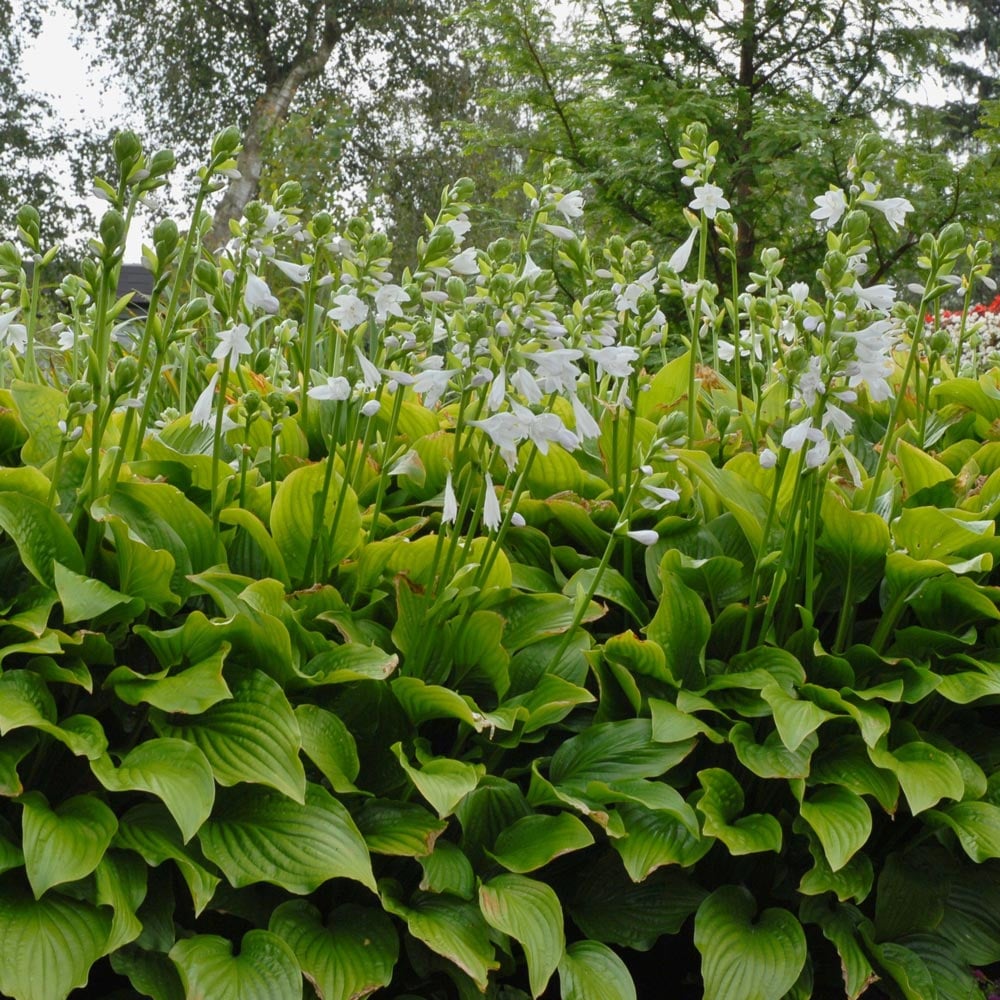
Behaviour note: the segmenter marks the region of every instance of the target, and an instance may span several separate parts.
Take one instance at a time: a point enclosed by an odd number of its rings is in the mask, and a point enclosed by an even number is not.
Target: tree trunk
[[[753,176],[753,157],[751,133],[754,123],[754,104],[757,51],[756,7],[755,0],[743,0],[740,48],[740,66],[737,91],[737,110],[735,126],[738,155],[738,164],[733,174],[735,199],[738,209],[739,237],[737,247],[737,256],[741,275],[746,275],[752,267],[756,248],[756,223],[752,208]]]
[[[230,238],[229,220],[240,218],[247,203],[257,196],[264,163],[264,147],[270,131],[286,119],[295,95],[305,82],[323,72],[341,35],[340,30],[330,30],[329,24],[322,39],[315,48],[303,46],[299,55],[280,77],[269,82],[265,91],[254,104],[248,124],[242,150],[237,158],[237,169],[241,176],[231,182],[215,212],[211,229],[205,240],[206,246],[219,247]]]

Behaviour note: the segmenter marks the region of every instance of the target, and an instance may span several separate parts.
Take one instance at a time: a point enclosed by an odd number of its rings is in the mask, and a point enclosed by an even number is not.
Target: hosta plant
[[[840,187],[814,198],[829,252],[813,286],[783,284],[781,251],[768,247],[745,285],[735,270],[736,225],[712,176],[716,150],[701,126],[690,127],[677,165],[691,189],[690,237],[664,262],[641,243],[581,236],[582,197],[554,167],[537,188],[527,184],[524,228],[477,249],[469,183],[447,189],[407,272],[388,273],[389,242],[361,217],[337,233],[328,214],[304,218],[292,183],[269,205],[252,203],[225,248],[206,250],[204,202],[233,167],[237,133],[217,136],[187,231],[161,220],[143,252],[155,282],[146,312],[115,296],[127,227],[173,166],[170,153],[147,154],[128,133],[114,143],[119,177],[98,182],[110,205],[82,268],[56,288],[54,325],[37,320],[44,248],[34,209],[22,209],[17,241],[0,246],[2,293],[0,680],[0,993],[21,1000],[56,1000],[81,987],[107,995],[246,1000],[477,997],[623,1000],[662,993],[722,1000],[879,996],[924,1000],[971,1000],[1000,956],[1000,613],[993,573],[1000,494],[1000,373],[956,376],[963,340],[948,335],[945,295],[965,291],[960,329],[989,270],[990,248],[953,226],[919,240],[925,284],[907,292],[864,278],[867,250],[906,224],[909,202],[881,194],[878,141],[863,139]],[[728,290],[705,279],[709,252],[735,264]]]

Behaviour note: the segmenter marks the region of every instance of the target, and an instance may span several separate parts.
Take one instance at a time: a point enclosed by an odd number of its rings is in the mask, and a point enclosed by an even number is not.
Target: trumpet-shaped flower
[[[632,530],[626,532],[627,536],[638,543],[648,547],[654,545],[660,539],[657,531],[645,529],[643,530]]]
[[[373,390],[377,388],[382,382],[382,376],[378,368],[369,360],[363,354],[359,346],[355,345],[355,351],[358,362],[362,372],[363,383],[366,389]]]
[[[451,377],[457,373],[453,370],[443,369],[425,369],[415,377],[412,384],[414,391],[421,395],[423,404],[428,409],[433,408],[446,390]]]
[[[279,308],[279,301],[271,292],[265,281],[255,274],[249,273],[246,276],[246,284],[244,294],[244,301],[248,309],[258,308],[269,314],[276,314]]]
[[[584,200],[582,194],[578,189],[564,194],[555,202],[554,207],[564,218],[567,221],[571,221],[582,216],[584,208]]]
[[[825,223],[828,229],[833,228],[840,220],[847,208],[847,202],[843,190],[834,188],[821,195],[814,198],[814,202],[818,207],[810,214],[811,218]]]
[[[580,372],[574,362],[583,357],[583,351],[570,348],[555,348],[557,349],[536,352],[526,357],[539,369],[538,383],[544,393],[557,392],[570,393],[574,392]]]
[[[11,348],[18,354],[23,354],[27,345],[27,330],[26,325],[12,322],[20,310],[15,310],[0,314],[0,341],[5,346]]]
[[[343,292],[334,298],[335,305],[327,313],[328,317],[338,324],[346,331],[352,330],[366,320],[368,316],[368,307],[358,296],[351,292]]]
[[[602,377],[606,374],[620,378],[628,378],[632,373],[632,365],[639,357],[639,353],[635,348],[625,345],[619,345],[587,350],[587,354],[596,363],[598,370],[598,377]]]
[[[668,262],[668,268],[679,274],[686,268],[692,252],[695,239],[699,231],[697,228],[692,228],[687,238],[673,253]]]
[[[483,524],[489,532],[499,528],[502,520],[501,510],[492,479],[489,473],[485,473]]]
[[[594,440],[600,436],[600,427],[586,406],[575,393],[570,396],[575,422],[575,434],[580,441],[587,440]]]
[[[692,211],[702,210],[708,219],[714,219],[718,210],[726,210],[730,208],[730,204],[724,196],[723,189],[711,183],[694,187],[694,199],[690,202],[689,207]]]
[[[477,252],[474,247],[470,247],[453,257],[449,264],[449,268],[452,273],[458,275],[470,276],[480,274],[477,259]]]
[[[854,290],[860,301],[864,302],[869,308],[885,311],[891,309],[896,297],[896,291],[889,284],[878,284],[866,287],[862,287],[859,283],[855,283]]]
[[[221,360],[228,356],[231,365],[238,364],[239,358],[250,353],[251,349],[248,339],[249,329],[246,324],[238,324],[233,327],[218,333],[219,343],[211,356],[217,360]]]
[[[326,383],[310,388],[306,394],[311,398],[322,401],[340,401],[347,400],[351,394],[351,385],[345,377],[341,376],[328,377]]]
[[[401,306],[409,301],[409,297],[401,286],[393,284],[387,284],[379,287],[376,292],[374,298],[376,310],[376,318],[378,322],[384,322],[390,315],[402,317],[403,313]]]
[[[455,523],[457,518],[458,508],[457,498],[453,487],[452,474],[449,470],[447,475],[444,493],[444,499],[441,520],[442,524]]]
[[[535,404],[541,401],[543,394],[537,382],[526,368],[518,368],[511,377],[511,383],[515,390],[530,404]]]
[[[304,284],[308,279],[310,271],[310,266],[303,264],[297,264],[293,262],[272,258],[271,263],[275,266],[290,280],[297,284]]]
[[[217,370],[212,376],[208,384],[196,401],[191,411],[190,420],[190,425],[208,429],[212,422],[212,413],[214,397],[218,383],[219,375]]]
[[[505,411],[481,420],[475,420],[468,422],[473,426],[478,427],[485,432],[492,442],[499,450],[502,457],[510,470],[515,467],[517,459],[517,445],[528,436],[529,430],[524,420],[513,412]]]
[[[896,198],[868,200],[865,204],[882,212],[893,232],[897,232],[899,227],[904,224],[906,215],[915,209],[907,198]]]

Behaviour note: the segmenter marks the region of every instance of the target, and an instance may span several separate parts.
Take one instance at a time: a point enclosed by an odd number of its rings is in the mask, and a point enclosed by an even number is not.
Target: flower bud
[[[267,348],[263,348],[254,355],[251,367],[254,372],[259,375],[266,372],[271,362],[271,351]]]
[[[126,235],[126,225],[124,217],[117,210],[112,208],[105,212],[101,219],[99,226],[100,237],[107,254],[111,255],[121,247]]]
[[[262,402],[260,394],[254,390],[250,390],[243,395],[242,402],[244,410],[248,418],[252,418],[261,408]]]
[[[201,259],[196,264],[194,270],[194,278],[197,285],[209,292],[214,292],[218,290],[219,286],[219,277],[218,272],[214,264],[207,260]]]
[[[173,149],[166,148],[155,151],[150,158],[148,167],[151,177],[157,177],[162,176],[172,171],[176,165],[176,156]]]
[[[123,130],[116,135],[113,141],[113,154],[116,164],[123,173],[127,171],[142,154],[142,146],[138,136],[130,130]]]
[[[129,354],[119,360],[113,370],[111,382],[111,395],[116,398],[126,394],[131,391],[139,375],[139,367],[137,359]]]
[[[87,382],[81,380],[73,383],[69,388],[67,394],[67,401],[71,407],[80,407],[88,405],[92,398],[92,386]]]
[[[160,221],[153,230],[153,241],[158,260],[161,264],[171,256],[178,245],[179,237],[178,226],[174,220],[168,218]]]
[[[213,140],[211,150],[213,160],[227,159],[235,152],[240,145],[241,134],[239,128],[234,125],[226,128],[217,134]]]

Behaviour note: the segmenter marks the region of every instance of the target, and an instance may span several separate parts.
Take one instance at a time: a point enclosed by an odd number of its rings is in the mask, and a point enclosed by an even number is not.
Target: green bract
[[[956,351],[921,348],[948,275],[978,281],[986,265],[953,228],[920,241],[927,290],[915,304],[861,284],[868,212],[905,217],[904,199],[879,198],[877,142],[860,143],[844,189],[817,194],[829,252],[815,290],[782,284],[780,253],[766,250],[748,292],[704,280],[710,239],[732,239],[706,130],[692,127],[683,148],[695,193],[692,241],[668,263],[617,237],[597,246],[569,227],[584,197],[545,176],[523,231],[486,249],[464,248],[465,185],[447,191],[412,270],[390,276],[387,240],[358,218],[338,237],[291,202],[255,208],[229,245],[210,255],[193,227],[163,258],[147,251],[157,277],[147,315],[116,299],[118,218],[58,302],[69,337],[34,327],[46,377],[26,368],[9,337],[0,398],[0,992],[20,1000],[60,1000],[76,988],[174,998],[367,997],[618,1000],[689,988],[712,1000],[857,997],[877,981],[910,1000],[974,996],[973,968],[1000,962],[1000,658],[998,372],[956,372]],[[4,271],[16,311],[26,303],[25,273]]]

